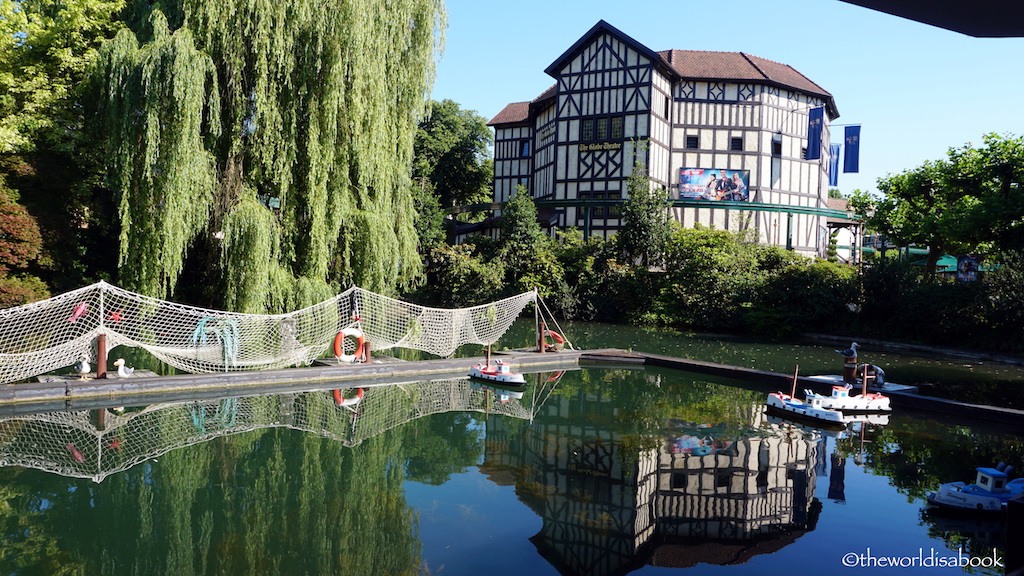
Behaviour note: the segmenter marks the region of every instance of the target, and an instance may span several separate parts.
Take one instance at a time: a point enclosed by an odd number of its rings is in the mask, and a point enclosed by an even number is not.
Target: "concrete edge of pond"
[[[922,395],[911,392],[885,390],[894,408],[924,411],[946,414],[968,419],[981,420],[1012,426],[1024,430],[1024,410],[968,403]],[[743,380],[786,391],[792,386],[793,376],[785,374],[642,352],[621,353],[624,361],[631,363],[642,358],[645,365],[657,366]],[[797,390],[809,389],[827,393],[828,384],[809,378],[797,377]],[[607,351],[597,351],[580,356],[581,361],[599,362],[603,359],[610,363],[615,362],[615,354]]]
[[[177,401],[328,389],[381,386],[430,379],[465,378],[469,367],[482,361],[482,357],[397,361],[341,365],[325,362],[308,367],[258,371],[81,380],[70,377],[66,380],[13,384],[0,386],[0,418],[47,411],[107,407],[113,402],[144,403],[159,397],[159,401]],[[747,381],[776,389],[788,389],[792,384],[792,375],[656,354],[612,349],[596,350],[566,350],[544,354],[521,350],[495,352],[515,369],[533,371],[574,369],[583,366],[617,366],[625,368],[661,367]],[[1022,427],[1024,410],[960,402],[899,391],[886,391],[895,407],[928,411]],[[827,384],[809,378],[797,377],[798,389],[822,390]]]
[[[158,397],[160,401],[199,399],[321,389],[367,387],[431,379],[465,378],[470,367],[483,361],[483,357],[422,360],[408,362],[398,361],[340,365],[328,362],[306,367],[256,371],[118,378],[114,376],[103,379],[80,379],[74,375],[65,379],[3,385],[0,389],[0,418],[43,411],[93,408],[109,405],[113,402],[144,403]],[[582,351],[564,350],[556,353],[513,351],[494,352],[494,356],[500,356],[515,369],[538,371],[544,368],[555,370],[577,368]]]

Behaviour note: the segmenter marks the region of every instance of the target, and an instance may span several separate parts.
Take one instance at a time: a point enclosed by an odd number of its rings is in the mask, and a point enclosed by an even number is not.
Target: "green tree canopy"
[[[430,101],[427,115],[419,124],[415,140],[415,157],[413,172],[415,178],[429,180],[443,208],[490,202],[493,176],[493,164],[489,150],[493,137],[485,119],[472,110],[462,110],[456,102],[448,99],[441,102]]]
[[[75,88],[84,78],[88,63],[103,40],[112,35],[118,24],[115,17],[124,5],[124,0],[74,0],[59,2],[48,0],[0,0],[0,154],[29,151],[44,147],[53,147],[66,150],[80,133],[77,129],[82,121],[75,107]]]
[[[898,243],[929,246],[928,272],[933,274],[937,260],[946,252],[985,251],[993,248],[1012,249],[1024,246],[1024,196],[1020,187],[1024,181],[1024,139],[989,134],[984,137],[984,147],[975,148],[969,144],[959,148],[950,148],[946,160],[928,161],[919,167],[878,180],[879,189],[885,196],[878,204],[869,225]]]
[[[110,181],[120,201],[122,285],[158,297],[173,293],[184,273],[193,279],[212,268],[204,300],[238,310],[260,312],[300,306],[351,283],[383,292],[417,283],[421,276],[409,179],[416,125],[424,107],[444,23],[444,10],[440,0],[406,0],[384,3],[367,0],[301,0],[285,3],[268,0],[167,0],[156,4],[134,0],[130,8],[130,26],[105,46],[94,67],[93,119],[109,161]]]

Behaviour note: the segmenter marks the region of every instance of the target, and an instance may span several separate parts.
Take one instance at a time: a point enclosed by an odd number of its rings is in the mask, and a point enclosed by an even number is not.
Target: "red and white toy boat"
[[[841,386],[834,385],[830,396],[821,395],[805,389],[806,403],[813,404],[821,408],[846,412],[887,412],[891,410],[889,397],[879,393],[873,393],[865,391],[859,395],[851,396],[849,392],[853,387],[849,385]]]
[[[469,372],[470,378],[507,385],[526,385],[525,377],[521,373],[512,372],[509,365],[499,360],[493,363],[487,362],[472,366]]]

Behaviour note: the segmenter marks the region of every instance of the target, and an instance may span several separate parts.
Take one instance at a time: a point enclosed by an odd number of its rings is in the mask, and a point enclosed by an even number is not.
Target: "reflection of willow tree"
[[[995,433],[974,431],[968,428],[954,425],[939,425],[934,422],[920,419],[894,418],[891,424],[879,430],[861,447],[858,436],[845,439],[837,445],[837,451],[846,456],[863,452],[863,467],[875,474],[888,477],[891,484],[908,497],[908,501],[923,500],[928,492],[933,491],[942,483],[959,480],[971,482],[975,479],[975,466],[993,466],[999,462],[1024,463],[1024,440],[1018,437]],[[934,430],[945,430],[944,435],[937,436]]]
[[[21,477],[26,475],[33,476],[22,469],[4,469],[0,474],[0,528],[3,536],[0,540],[0,572],[6,574],[25,573],[56,575],[84,573],[82,562],[60,548],[56,536],[45,528],[44,511],[39,508],[40,498]],[[24,567],[33,567],[31,572],[19,570]]]
[[[406,474],[409,479],[431,485],[439,486],[447,482],[451,475],[463,472],[466,468],[475,464],[483,452],[483,431],[469,428],[474,421],[474,417],[467,413],[445,413],[413,421],[404,427],[404,432],[409,441],[406,445]]]
[[[418,573],[420,549],[415,520],[403,497],[400,455],[404,445],[400,431],[385,432],[350,450],[336,441],[283,429],[271,429],[218,438],[205,444],[164,454],[157,464],[148,463],[113,476],[101,484],[33,473],[13,478],[9,489],[34,492],[54,505],[42,521],[54,523],[34,533],[40,542],[32,545],[60,557],[42,534],[60,534],[62,548],[88,558],[84,573],[189,574],[405,574]],[[45,556],[30,572],[47,573]],[[13,572],[12,566],[0,564],[7,574]],[[3,563],[16,561],[5,555]]]

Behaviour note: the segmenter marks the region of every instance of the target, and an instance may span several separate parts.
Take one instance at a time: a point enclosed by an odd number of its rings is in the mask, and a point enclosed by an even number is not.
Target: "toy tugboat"
[[[832,386],[832,394],[828,396],[817,394],[810,390],[805,390],[806,403],[814,403],[822,409],[839,410],[845,413],[852,412],[887,412],[891,410],[889,397],[879,393],[871,393],[866,391],[866,385],[861,394],[852,397],[849,393],[853,386],[848,384],[841,386],[836,385]]]
[[[841,411],[824,407],[822,403],[823,397],[810,398],[806,403],[788,394],[776,392],[768,395],[766,404],[768,408],[789,416],[814,420],[827,424],[840,425],[845,425],[844,415]]]
[[[1014,468],[1001,463],[996,468],[986,467],[976,467],[977,475],[975,483],[969,485],[961,481],[942,484],[937,491],[929,494],[927,498],[929,504],[951,510],[982,512],[1005,512],[1010,499],[1024,492],[1024,478],[1007,481]]]
[[[823,400],[827,397],[811,394],[805,402],[795,398],[795,391],[799,368],[798,366],[793,376],[792,391],[788,394],[781,392],[770,393],[767,398],[766,405],[770,410],[774,410],[781,414],[793,417],[813,420],[820,423],[836,426],[845,426],[844,416],[842,412],[825,406]]]
[[[521,373],[512,372],[509,365],[500,360],[496,360],[492,364],[490,356],[490,347],[488,346],[486,359],[484,363],[478,364],[471,367],[469,373],[469,377],[477,380],[507,386],[526,386],[525,378]]]

